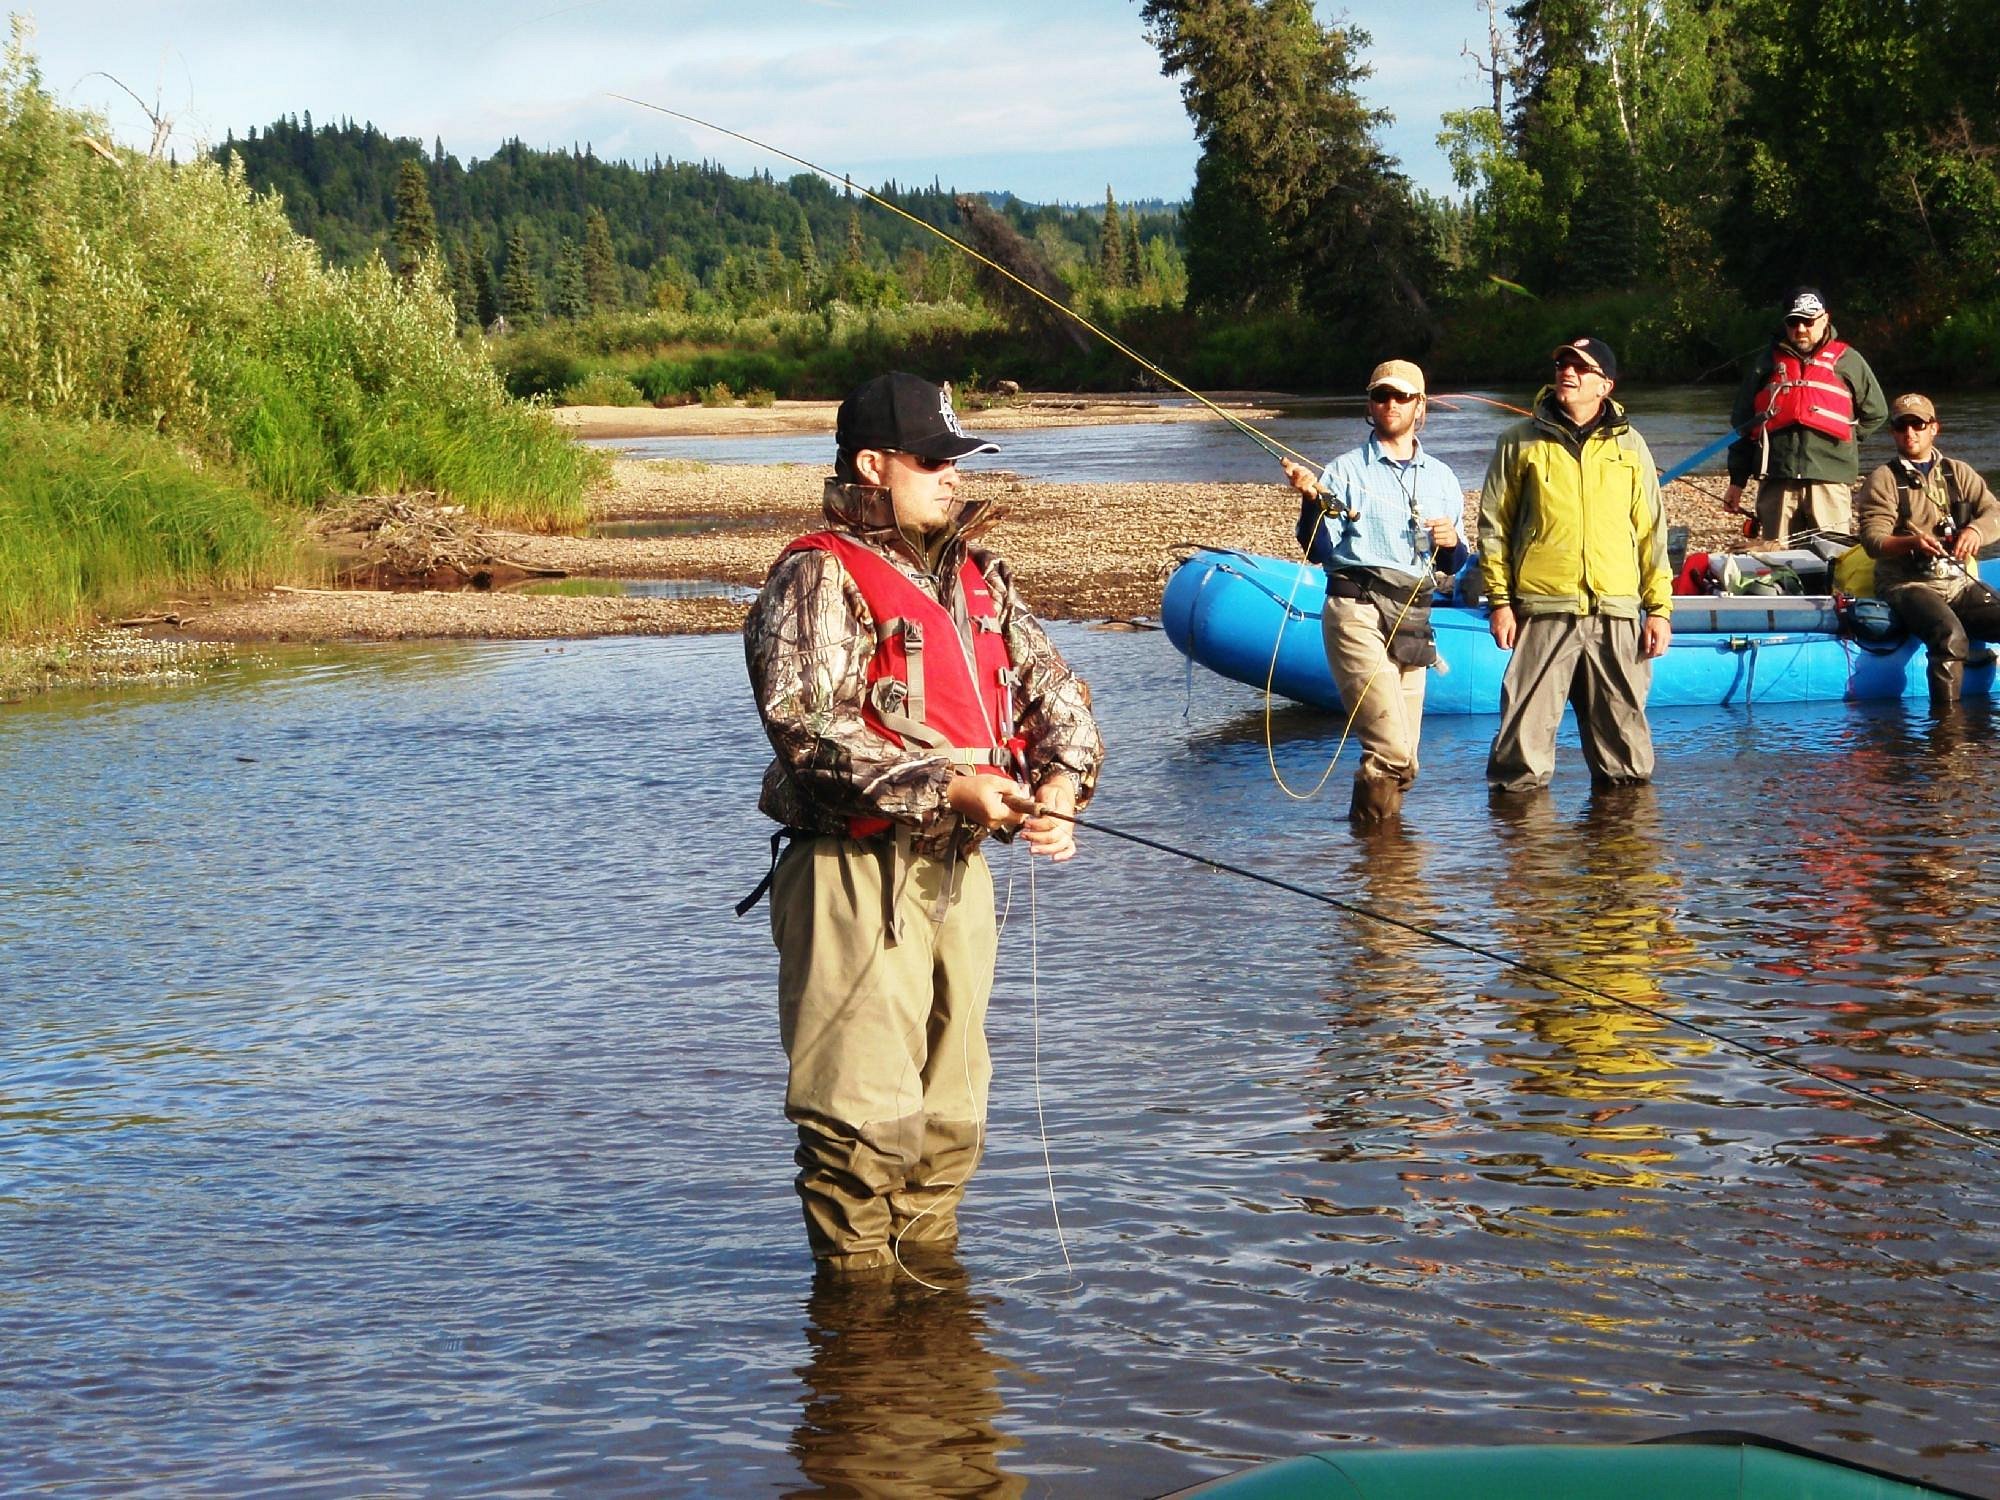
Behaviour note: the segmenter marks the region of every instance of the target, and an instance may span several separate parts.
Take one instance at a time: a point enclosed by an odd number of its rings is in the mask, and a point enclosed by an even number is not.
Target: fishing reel
[[[1947,511],[1942,516],[1933,533],[1944,550],[1942,555],[1934,556],[1930,559],[1930,575],[1935,578],[1949,577],[1955,572],[1964,572],[1966,567],[1954,557],[1954,549],[1959,533],[1959,528],[1953,516]]]

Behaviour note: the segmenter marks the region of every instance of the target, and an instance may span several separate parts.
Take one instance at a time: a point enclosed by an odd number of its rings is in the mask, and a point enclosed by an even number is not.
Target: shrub
[[[59,107],[44,91],[19,22],[0,60],[0,399],[89,433],[85,446],[111,444],[107,424],[168,438],[185,453],[190,481],[150,453],[140,471],[148,479],[107,491],[105,505],[183,507],[188,482],[210,497],[229,489],[233,516],[250,489],[302,506],[346,490],[437,489],[487,515],[533,525],[572,525],[599,459],[575,447],[540,414],[511,401],[480,346],[460,341],[435,260],[405,284],[377,258],[348,271],[326,268],[314,243],[292,232],[278,198],[251,193],[238,164],[176,163],[111,149],[101,120]],[[107,542],[88,564],[58,552],[45,570],[12,559],[14,587],[36,591],[27,604],[10,590],[7,619],[67,612],[79,598],[107,598],[135,568],[154,558],[166,583],[204,565],[230,575],[235,553],[199,559],[131,542],[144,528],[135,512],[104,521]],[[18,503],[12,521],[17,539],[38,524]],[[218,534],[241,532],[248,522],[229,521]],[[550,344],[550,359],[574,358]]]
[[[699,395],[701,405],[705,407],[727,407],[734,404],[734,394],[727,382],[717,381],[701,388]]]
[[[624,376],[600,372],[568,386],[562,391],[560,401],[562,405],[583,406],[589,405],[627,407],[645,404],[646,399],[638,386]]]

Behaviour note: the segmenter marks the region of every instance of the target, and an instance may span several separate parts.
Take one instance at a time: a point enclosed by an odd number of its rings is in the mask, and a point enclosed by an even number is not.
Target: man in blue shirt
[[[1414,363],[1391,359],[1375,368],[1368,385],[1369,438],[1358,448],[1335,459],[1317,479],[1304,466],[1285,460],[1285,475],[1303,497],[1297,533],[1308,559],[1323,565],[1329,579],[1322,628],[1330,669],[1362,749],[1349,816],[1360,827],[1397,816],[1404,792],[1414,780],[1427,669],[1437,658],[1428,614],[1436,571],[1456,572],[1468,555],[1459,533],[1464,494],[1450,466],[1424,452],[1418,437],[1426,410],[1424,375]]]

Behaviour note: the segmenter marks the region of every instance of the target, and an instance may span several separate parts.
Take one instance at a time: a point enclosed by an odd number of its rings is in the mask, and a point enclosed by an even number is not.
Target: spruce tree
[[[574,321],[587,316],[592,310],[583,252],[575,242],[564,237],[561,243],[551,284],[550,311],[555,318]]]
[[[762,279],[766,294],[774,297],[782,293],[786,302],[790,302],[790,289],[787,283],[788,262],[784,254],[778,232],[775,227],[770,230],[763,258]]]
[[[531,262],[531,251],[525,227],[518,221],[509,237],[506,254],[506,265],[500,288],[500,312],[515,329],[532,326],[541,316],[541,290]]]
[[[394,195],[395,217],[393,236],[398,274],[406,286],[412,282],[424,260],[438,250],[438,234],[423,167],[415,160],[404,160],[400,169]]]
[[[461,237],[452,240],[447,258],[450,288],[458,325],[462,328],[479,322],[478,284],[474,268],[472,255],[465,239]]]
[[[584,277],[589,301],[593,310],[600,312],[616,310],[623,304],[622,280],[606,215],[594,204],[587,210],[585,218],[585,236],[582,250]]]
[[[492,260],[483,235],[475,229],[467,244],[467,253],[470,260],[475,298],[475,323],[482,329],[490,327],[500,315],[500,294]]]
[[[800,218],[797,262],[802,284],[804,298],[810,303],[816,299],[820,280],[820,272],[815,242],[809,222],[802,213]]]
[[[1122,225],[1112,189],[1107,185],[1104,216],[1100,232],[1098,262],[1100,284],[1107,289],[1123,287],[1126,283],[1127,262]]]

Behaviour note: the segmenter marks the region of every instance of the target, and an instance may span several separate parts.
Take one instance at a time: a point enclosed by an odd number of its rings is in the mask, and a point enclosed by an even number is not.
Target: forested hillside
[[[642,308],[674,311],[709,300],[722,310],[812,306],[831,298],[861,307],[964,300],[972,295],[968,260],[943,248],[919,227],[814,175],[736,177],[710,164],[655,159],[641,166],[602,160],[587,146],[542,151],[511,140],[490,157],[462,163],[441,146],[387,135],[370,124],[315,125],[309,114],[226,140],[215,155],[239,157],[253,186],[281,193],[293,226],[314,238],[334,264],[352,264],[377,251],[398,262],[398,220],[408,218],[413,165],[465,318],[485,324],[504,311],[512,323]],[[1151,281],[1179,299],[1179,213],[1170,205],[1037,206],[999,194],[988,201],[1078,290]],[[938,183],[914,189],[892,183],[870,189],[922,221],[956,232],[955,191]]]
[[[1795,282],[1821,286],[1841,326],[1892,372],[2000,379],[2000,33],[1984,0],[1485,0],[1484,102],[1438,121],[1460,195],[1420,193],[1379,141],[1386,115],[1369,105],[1371,36],[1301,0],[1146,0],[1132,12],[1180,85],[1201,154],[1187,205],[1030,206],[1002,196],[982,229],[944,184],[881,186],[882,197],[963,241],[990,245],[998,223],[1072,308],[1131,334],[1198,384],[1322,388],[1348,385],[1384,350],[1422,356],[1456,379],[1514,377],[1584,325],[1614,340],[1636,379],[1729,378],[1733,362],[1768,336],[1774,301]],[[706,162],[606,163],[585,146],[537,151],[516,140],[472,163],[369,127],[297,119],[223,143],[336,265],[378,252],[403,269],[439,251],[462,326],[549,327],[541,348],[494,350],[514,389],[559,391],[604,371],[649,400],[690,396],[695,380],[803,394],[846,376],[849,359],[811,367],[836,325],[799,321],[777,338],[757,320],[906,310],[911,340],[872,324],[866,358],[924,356],[1039,381],[1129,382],[1131,368],[1052,334],[996,344],[996,324],[1035,334],[1039,310],[1004,295],[965,258],[890,212],[813,175],[735,177]],[[687,364],[686,344],[784,353],[764,374]],[[601,335],[584,327],[604,315],[668,319]]]

